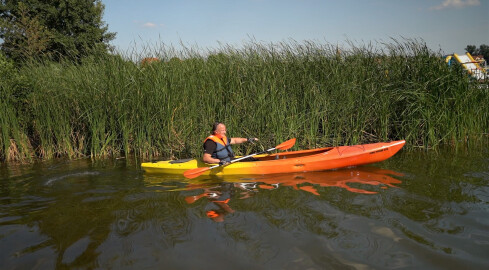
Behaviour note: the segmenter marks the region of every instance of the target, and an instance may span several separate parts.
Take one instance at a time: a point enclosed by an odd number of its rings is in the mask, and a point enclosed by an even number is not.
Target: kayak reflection
[[[320,197],[319,187],[338,187],[354,193],[365,194],[375,194],[379,192],[374,189],[385,189],[394,187],[403,182],[397,178],[405,175],[395,171],[369,166],[357,167],[326,171],[265,175],[249,177],[245,176],[203,176],[192,179],[184,179],[171,175],[151,175],[145,174],[145,181],[148,186],[155,187],[155,191],[179,191],[184,194],[186,203],[190,205],[205,198],[205,211],[208,217],[217,222],[223,221],[225,216],[233,212],[231,199],[248,199],[261,190],[273,190],[282,187],[291,187],[299,191],[305,191]]]
[[[363,166],[329,171],[296,173],[256,176],[252,177],[240,176],[228,176],[224,177],[212,176],[204,176],[190,180],[186,179],[175,179],[175,176],[166,179],[161,176],[146,176],[153,186],[157,186],[161,187],[166,186],[165,190],[182,191],[185,197],[185,200],[188,205],[196,203],[198,201],[205,204],[205,212],[208,217],[217,222],[223,221],[225,216],[235,211],[231,208],[233,204],[231,200],[238,199],[248,199],[261,190],[273,190],[283,187],[291,187],[296,190],[308,192],[320,197],[319,187],[339,187],[353,193],[366,194],[374,194],[378,193],[378,189],[385,189],[394,187],[403,182],[397,178],[405,175],[395,171],[368,166]],[[206,202],[200,201],[203,198]]]
[[[256,178],[255,181],[264,183],[258,185],[259,188],[264,189],[273,189],[277,187],[277,185],[286,186],[291,186],[294,188],[309,192],[315,195],[319,196],[316,186],[327,187],[340,187],[354,193],[371,194],[375,194],[378,192],[353,187],[349,185],[356,183],[375,186],[380,186],[380,188],[385,189],[389,187],[396,187],[395,184],[399,184],[402,182],[395,177],[400,177],[404,174],[395,171],[377,168],[378,167],[357,167],[359,168],[340,169],[340,170],[317,172],[308,172],[292,174],[271,176],[271,177]]]

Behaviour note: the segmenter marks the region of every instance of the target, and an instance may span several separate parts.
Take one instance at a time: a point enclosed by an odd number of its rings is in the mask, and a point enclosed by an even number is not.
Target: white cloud
[[[151,22],[147,22],[141,25],[144,27],[147,28],[153,28],[157,26],[157,25]]]
[[[145,22],[134,20],[136,21],[133,21],[137,26],[145,28],[151,28],[164,27],[164,24],[158,24],[151,22]]]
[[[462,8],[470,6],[479,6],[480,4],[480,0],[444,0],[443,3],[437,6],[431,8],[429,9],[435,10],[439,10],[447,8]]]

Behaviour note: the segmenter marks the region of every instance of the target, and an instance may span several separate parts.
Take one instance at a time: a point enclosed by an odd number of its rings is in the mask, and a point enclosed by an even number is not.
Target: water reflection
[[[222,177],[212,176],[203,176],[193,179],[185,179],[180,177],[169,175],[156,175],[146,174],[144,177],[145,181],[148,186],[161,187],[165,190],[189,190],[209,188],[218,183],[235,183],[234,187],[242,190],[246,197],[250,195],[248,191],[269,190],[276,189],[281,186],[289,186],[295,189],[306,191],[318,196],[317,187],[339,187],[355,193],[370,194],[375,194],[379,192],[360,188],[355,188],[356,185],[363,185],[378,186],[382,189],[395,186],[403,182],[396,177],[401,177],[405,174],[396,171],[383,169],[375,167],[357,167],[332,171],[312,172],[281,174],[257,176],[253,177],[237,176]],[[199,198],[205,197],[203,192]],[[180,185],[175,183],[175,181],[180,182]],[[209,192],[216,196],[215,192]]]
[[[383,169],[375,167],[357,167],[338,170],[317,172],[309,172],[258,176],[254,177],[234,176],[224,177],[210,176],[204,176],[190,180],[167,175],[145,175],[145,181],[148,186],[159,187],[166,191],[190,191],[193,195],[187,195],[184,199],[187,204],[192,204],[204,198],[208,202],[205,207],[206,216],[217,222],[222,222],[227,214],[236,212],[229,206],[230,199],[247,199],[252,197],[258,192],[266,190],[277,190],[283,187],[291,187],[295,190],[320,196],[320,188],[338,187],[354,193],[365,194],[377,194],[379,189],[395,188],[397,184],[403,183],[395,177],[401,177],[405,175],[395,171]]]
[[[487,253],[489,242],[487,235],[488,218],[488,151],[478,156],[456,155],[451,152],[436,155],[431,152],[404,152],[380,165],[395,171],[368,166],[332,171],[249,177],[206,177],[190,180],[177,176],[151,175],[142,172],[137,166],[140,162],[120,161],[93,162],[89,160],[52,162],[33,165],[0,167],[0,264],[2,269],[112,269],[116,268],[143,269],[187,269],[212,268],[311,269],[365,268],[380,269],[401,268],[488,269]]]
[[[279,185],[286,186],[291,186],[295,189],[306,191],[318,196],[320,195],[317,190],[317,187],[339,187],[355,193],[370,194],[375,194],[379,192],[360,188],[352,187],[358,184],[363,185],[378,186],[383,189],[390,187],[397,187],[394,185],[402,182],[394,177],[400,177],[405,175],[395,171],[382,169],[375,167],[359,167],[332,171],[316,172],[310,172],[294,174],[275,175],[270,177],[258,178],[256,180],[264,183],[257,186],[262,189],[276,189]]]

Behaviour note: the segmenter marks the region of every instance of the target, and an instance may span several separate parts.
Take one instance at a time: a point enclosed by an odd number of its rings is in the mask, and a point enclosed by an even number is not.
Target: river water
[[[139,167],[140,161],[122,159],[98,161],[86,159],[73,161],[59,160],[28,165],[0,165],[0,269],[288,269],[489,269],[489,151],[487,145],[434,150],[401,151],[391,159],[373,165],[325,172],[290,174],[251,178],[202,178],[187,180],[181,177],[145,174]]]

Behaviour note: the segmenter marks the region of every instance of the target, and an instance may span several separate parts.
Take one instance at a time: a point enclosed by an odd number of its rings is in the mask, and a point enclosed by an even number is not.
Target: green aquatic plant
[[[352,144],[405,139],[408,147],[435,147],[440,144],[453,144],[486,134],[489,127],[489,94],[458,69],[447,66],[440,54],[432,51],[420,40],[393,40],[387,43],[356,45],[351,43],[344,47],[308,41],[302,42],[290,41],[273,44],[267,44],[251,41],[239,48],[227,45],[211,50],[184,47],[179,50],[163,44],[160,48],[144,48],[141,53],[130,52],[126,54],[86,58],[81,63],[40,61],[30,63],[13,73],[23,82],[10,83],[2,82],[0,137],[0,159],[5,160],[18,160],[33,157],[50,158],[62,156],[73,158],[84,156],[98,157],[133,155],[146,159],[151,157],[180,158],[201,155],[202,141],[208,134],[211,124],[217,120],[227,123],[230,136],[256,136],[260,138],[259,144],[237,147],[238,154],[247,154],[256,150],[262,150],[292,137],[298,137],[296,148],[300,149],[331,145]],[[161,59],[142,66],[139,60],[149,56]],[[23,93],[22,99],[12,93]]]

